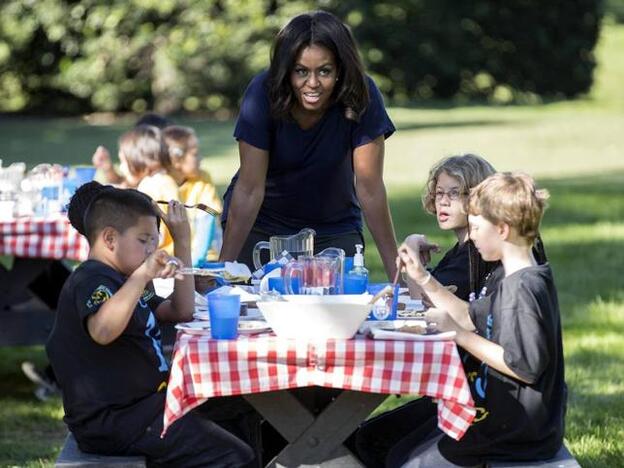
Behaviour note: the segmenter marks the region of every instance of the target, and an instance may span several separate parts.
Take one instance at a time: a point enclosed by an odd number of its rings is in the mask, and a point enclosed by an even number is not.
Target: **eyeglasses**
[[[446,191],[439,189],[435,191],[435,201],[440,201],[445,197],[443,196],[447,195],[450,201],[456,201],[460,199],[466,193],[457,188],[453,188],[448,191]]]

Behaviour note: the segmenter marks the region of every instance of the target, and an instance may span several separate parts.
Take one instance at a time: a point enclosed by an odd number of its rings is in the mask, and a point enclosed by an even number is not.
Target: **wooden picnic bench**
[[[486,464],[488,468],[527,468],[531,467],[552,468],[580,468],[580,465],[564,444],[557,453],[553,459],[536,462],[495,462]]]
[[[79,449],[76,440],[70,431],[67,436],[63,447],[54,467],[78,467],[87,466],[105,468],[145,468],[147,463],[144,456],[112,456],[92,454],[83,452]]]

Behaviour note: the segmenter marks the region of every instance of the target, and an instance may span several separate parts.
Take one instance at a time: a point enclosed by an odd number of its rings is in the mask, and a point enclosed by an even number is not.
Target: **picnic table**
[[[175,345],[165,407],[163,436],[173,422],[209,398],[222,396],[241,395],[288,441],[288,446],[266,466],[296,466],[313,464],[319,466],[360,466],[355,458],[342,443],[373,410],[390,394],[413,395],[428,395],[438,400],[438,426],[454,439],[462,438],[475,416],[474,404],[455,343],[451,341],[408,341],[374,340],[359,335],[351,340],[332,340],[313,342],[284,339],[272,335],[242,336],[235,340],[212,340],[209,335],[191,335],[179,331]],[[341,394],[318,414],[312,412],[290,392],[294,389],[313,386],[343,390]]]
[[[44,343],[54,318],[54,299],[60,291],[51,291],[44,286],[37,292],[28,288],[43,271],[52,271],[59,283],[63,282],[60,276],[68,274],[69,270],[63,263],[64,260],[86,260],[89,250],[88,241],[71,226],[65,214],[57,213],[43,217],[27,216],[0,220],[0,255],[12,257],[12,265],[8,268],[0,264],[0,319],[2,323],[0,334],[0,345],[27,345]],[[39,299],[36,303],[31,300],[33,296]]]

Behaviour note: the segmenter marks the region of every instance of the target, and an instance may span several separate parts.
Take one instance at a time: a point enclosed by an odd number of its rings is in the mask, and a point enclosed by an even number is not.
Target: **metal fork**
[[[219,211],[212,208],[202,203],[198,203],[193,205],[188,205],[184,204],[183,206],[189,209],[196,208],[201,210],[216,217],[220,215],[221,214]],[[163,200],[158,200],[157,203],[160,204],[167,204],[170,202]]]

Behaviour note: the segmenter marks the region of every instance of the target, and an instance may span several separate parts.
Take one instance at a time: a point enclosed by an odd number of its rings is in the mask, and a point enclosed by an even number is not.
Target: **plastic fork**
[[[202,203],[198,203],[196,204],[190,205],[184,204],[183,206],[188,209],[196,208],[214,216],[218,216],[222,213]],[[167,204],[170,202],[163,200],[158,200],[157,203],[160,204]]]

